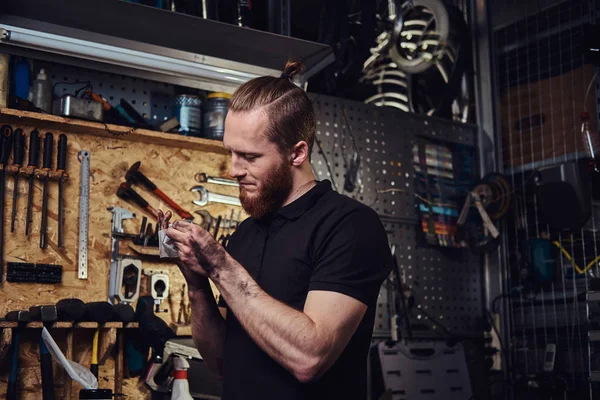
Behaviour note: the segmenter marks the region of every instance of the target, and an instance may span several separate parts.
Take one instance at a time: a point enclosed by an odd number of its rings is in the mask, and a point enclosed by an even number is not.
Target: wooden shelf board
[[[86,134],[104,137],[118,138],[122,140],[132,141],[200,151],[227,154],[220,141],[200,138],[136,128],[62,117],[49,114],[38,113],[6,108],[0,108],[0,121],[6,123],[30,125],[43,130],[57,130],[72,133]]]
[[[176,336],[191,336],[192,334],[192,330],[191,325],[183,325],[171,323],[170,326],[171,328],[174,332]]]
[[[57,328],[94,329],[98,328],[99,324],[95,322],[82,322],[76,323],[59,321],[51,325],[52,328]],[[139,324],[136,322],[129,323],[124,326],[122,322],[108,322],[100,326],[100,327],[104,329],[117,328],[121,328],[134,329],[139,327]],[[13,328],[18,326],[18,322],[6,321],[0,321],[0,328]],[[43,327],[43,323],[38,321],[34,321],[36,322],[31,322],[25,325],[26,328],[38,328],[38,329]]]

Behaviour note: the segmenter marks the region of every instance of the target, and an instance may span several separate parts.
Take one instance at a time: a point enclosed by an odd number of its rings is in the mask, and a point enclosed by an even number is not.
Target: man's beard
[[[283,160],[278,166],[263,179],[260,186],[256,187],[257,192],[249,196],[246,190],[240,185],[240,198],[241,204],[244,210],[250,217],[259,219],[273,212],[281,207],[288,196],[292,188],[292,172],[290,167]]]

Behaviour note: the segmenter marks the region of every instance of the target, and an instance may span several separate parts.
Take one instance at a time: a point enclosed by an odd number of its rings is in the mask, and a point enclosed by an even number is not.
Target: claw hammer
[[[141,164],[140,160],[132,165],[126,174],[126,178],[127,182],[136,183],[140,184],[144,186],[162,200],[164,201],[172,208],[183,218],[187,220],[193,220],[194,218],[192,214],[186,211],[163,192],[148,178],[141,172],[139,170]]]

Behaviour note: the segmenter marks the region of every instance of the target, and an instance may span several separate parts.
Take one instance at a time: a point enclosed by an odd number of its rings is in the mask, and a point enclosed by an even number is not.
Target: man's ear
[[[308,144],[304,141],[299,141],[293,148],[291,154],[291,166],[300,166],[305,160],[309,159],[309,149]]]

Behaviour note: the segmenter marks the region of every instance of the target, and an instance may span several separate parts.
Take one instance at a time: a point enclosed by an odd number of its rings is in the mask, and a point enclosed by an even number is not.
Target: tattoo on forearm
[[[247,298],[252,298],[256,297],[256,292],[252,290],[249,286],[249,282],[247,281],[243,281],[239,283],[239,289],[241,293],[242,294]]]

